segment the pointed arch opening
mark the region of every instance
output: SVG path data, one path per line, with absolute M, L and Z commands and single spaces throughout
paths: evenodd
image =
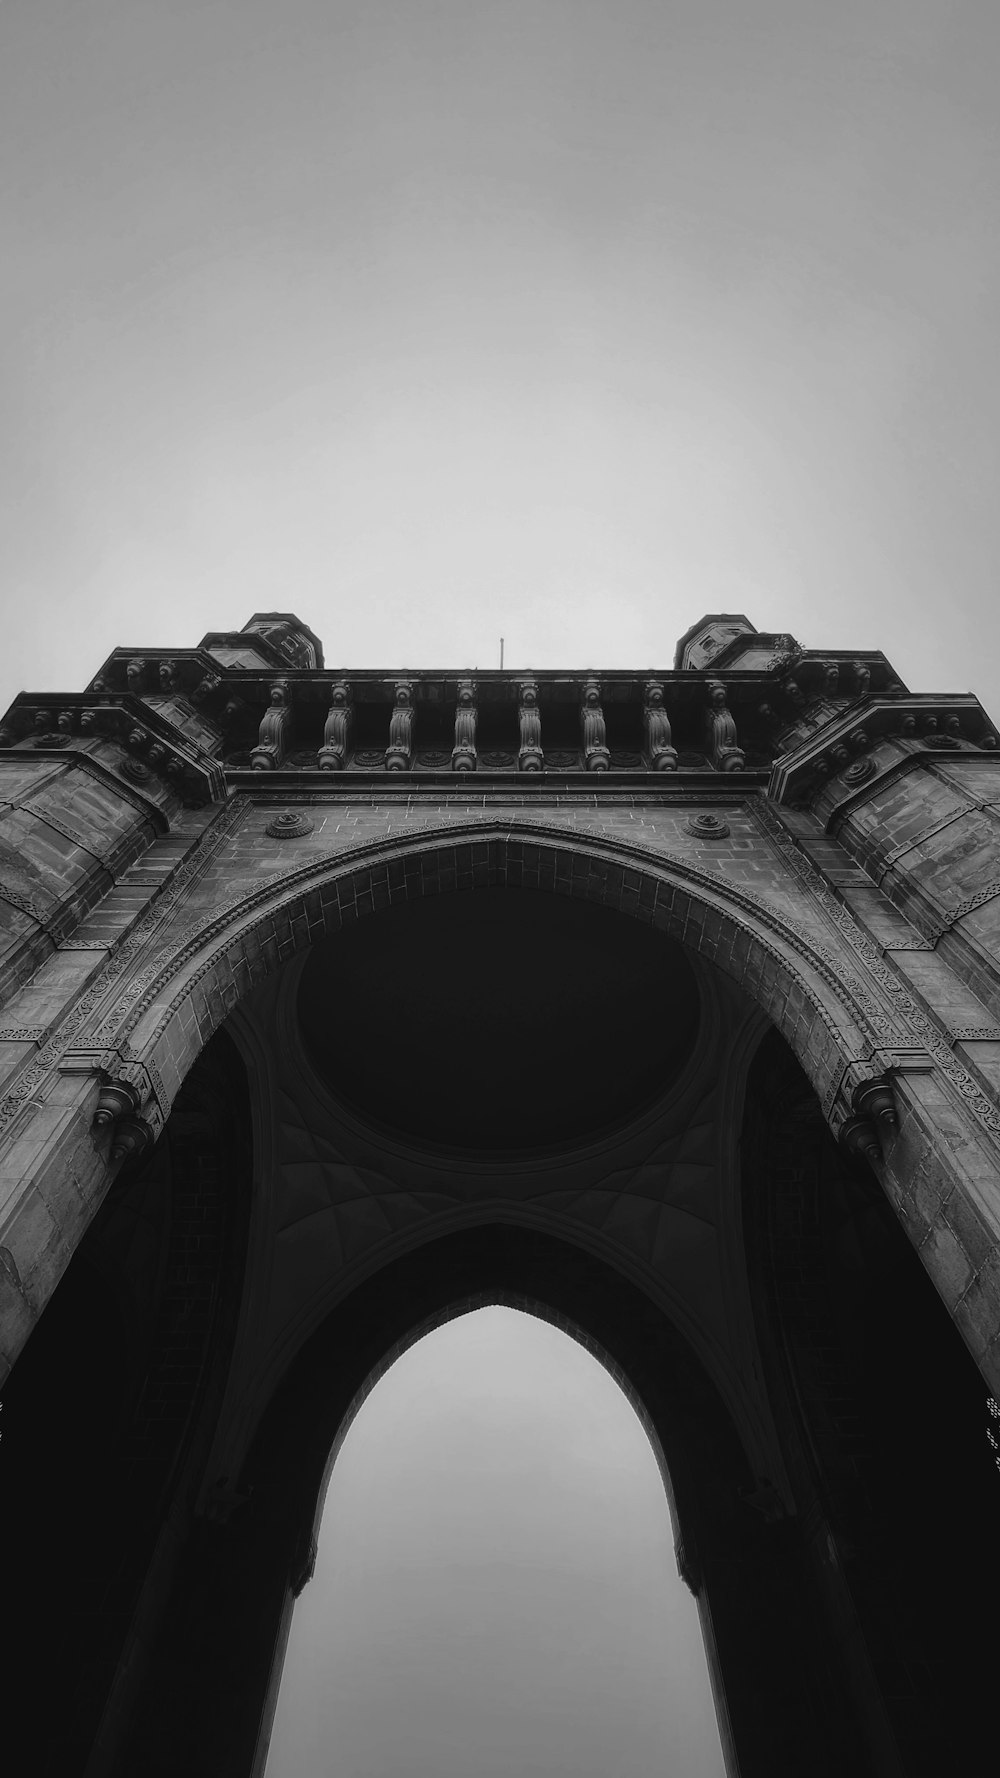
M 698 1606 L 678 1572 L 667 1470 L 655 1429 L 625 1378 L 594 1342 L 539 1303 L 463 1302 L 393 1352 L 353 1403 L 336 1439 L 321 1506 L 315 1573 L 295 1603 L 267 1754 L 258 1753 L 257 1771 L 294 1778 L 322 1767 L 436 1774 L 436 1778 L 539 1770 L 634 1774 L 676 1765 L 694 1778 L 723 1778 L 726 1769 Z

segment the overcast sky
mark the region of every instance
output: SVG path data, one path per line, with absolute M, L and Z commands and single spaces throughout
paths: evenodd
M 558 1329 L 524 1314 L 493 1307 L 451 1322 L 412 1347 L 383 1377 L 358 1413 L 335 1464 L 322 1525 L 316 1574 L 296 1603 L 266 1778 L 723 1778 L 724 1768 L 696 1604 L 677 1575 L 668 1507 L 657 1463 L 640 1422 L 619 1387 L 590 1354 Z
M 494 665 L 502 630 L 510 665 L 667 664 L 677 636 L 704 610 L 744 609 L 760 627 L 792 627 L 809 646 L 882 646 L 917 689 L 978 689 L 1000 716 L 998 575 L 999 7 L 987 0 L 279 0 L 6 0 L 0 11 L 1 584 L 8 611 L 0 707 L 16 689 L 77 688 L 112 645 L 185 645 L 260 608 L 294 608 L 323 636 L 332 665 Z

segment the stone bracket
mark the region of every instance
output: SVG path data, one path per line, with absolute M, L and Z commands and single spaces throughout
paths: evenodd
M 850 1111 L 840 1124 L 838 1135 L 840 1143 L 853 1158 L 862 1159 L 874 1166 L 880 1166 L 885 1150 L 898 1134 L 899 1120 L 891 1082 L 885 1074 L 855 1081 L 851 1086 L 849 1103 Z M 848 1082 L 846 1078 L 841 1090 L 846 1098 Z

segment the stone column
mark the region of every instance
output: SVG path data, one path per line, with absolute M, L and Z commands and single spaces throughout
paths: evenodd
M 678 754 L 672 743 L 671 727 L 664 703 L 663 686 L 658 680 L 648 680 L 643 688 L 643 757 L 647 768 L 654 771 L 676 771 L 678 762 Z
M 456 771 L 474 771 L 477 765 L 476 729 L 477 725 L 476 688 L 473 679 L 461 679 L 459 683 L 455 722 L 455 733 L 452 757 L 452 769 Z
M 538 705 L 538 690 L 536 681 L 530 679 L 521 682 L 519 686 L 519 737 L 518 770 L 535 772 L 544 769 L 544 758 L 541 742 L 541 720 Z
M 395 687 L 395 700 L 389 726 L 389 743 L 386 751 L 385 762 L 387 770 L 408 770 L 412 764 L 415 711 L 413 706 L 412 687 L 410 681 L 398 681 Z
M 734 720 L 728 708 L 726 688 L 722 681 L 708 681 L 708 704 L 705 727 L 708 753 L 712 764 L 717 771 L 726 772 L 741 770 L 744 764 L 745 757 L 737 742 L 737 733 Z
M 610 765 L 610 754 L 606 742 L 606 728 L 600 699 L 601 695 L 600 680 L 595 676 L 588 676 L 583 687 L 581 710 L 581 726 L 585 769 L 589 771 L 606 771 Z
M 350 686 L 345 682 L 336 682 L 331 689 L 331 701 L 324 727 L 323 743 L 318 753 L 317 762 L 320 770 L 329 771 L 343 770 L 346 764 L 353 714 L 350 698 Z
M 278 679 L 272 684 L 270 694 L 270 705 L 260 724 L 258 744 L 251 752 L 251 764 L 255 771 L 278 769 L 284 761 L 291 722 L 290 693 L 287 681 Z

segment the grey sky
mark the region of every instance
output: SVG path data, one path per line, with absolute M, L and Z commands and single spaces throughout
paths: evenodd
M 998 559 L 998 7 L 981 0 L 362 0 L 7 0 L 0 12 L 0 341 L 3 357 L 1 583 L 8 613 L 0 704 L 19 688 L 76 687 L 113 644 L 181 644 L 263 608 L 294 608 L 323 636 L 332 664 L 494 664 L 501 630 L 511 665 L 664 664 L 679 633 L 705 609 L 745 609 L 760 626 L 794 627 L 809 646 L 883 646 L 917 689 L 977 689 L 1000 715 Z
M 668 1508 L 656 1460 L 638 1419 L 617 1384 L 582 1347 L 548 1324 L 509 1309 L 490 1308 L 452 1322 L 412 1347 L 382 1378 L 354 1421 L 334 1467 L 323 1520 L 316 1575 L 296 1604 L 266 1778 L 723 1778 L 723 1764 L 696 1606 L 677 1574 Z

